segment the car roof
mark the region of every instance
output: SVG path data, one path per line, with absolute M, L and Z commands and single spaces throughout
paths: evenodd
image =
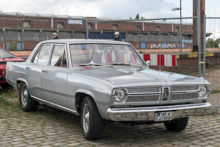
M 87 43 L 98 43 L 113 44 L 119 44 L 126 45 L 130 45 L 130 43 L 126 42 L 119 41 L 105 40 L 88 39 L 55 39 L 53 40 L 48 40 L 40 42 L 42 43 L 68 43 L 72 44 Z

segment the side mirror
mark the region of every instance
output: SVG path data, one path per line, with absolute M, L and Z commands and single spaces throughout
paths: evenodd
M 150 68 L 148 67 L 152 64 L 151 63 L 148 59 L 148 61 L 146 61 L 146 64 L 148 68 Z

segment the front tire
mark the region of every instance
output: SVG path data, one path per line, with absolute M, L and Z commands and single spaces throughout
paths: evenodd
M 103 130 L 104 124 L 102 117 L 100 115 L 96 105 L 94 101 L 88 96 L 86 96 L 83 100 L 81 107 L 81 112 L 80 116 L 81 120 L 81 125 L 82 133 L 85 139 L 90 140 L 96 140 L 100 138 L 102 134 Z
M 20 85 L 19 92 L 19 99 L 20 105 L 23 111 L 28 112 L 32 111 L 36 111 L 38 107 L 39 104 L 40 103 L 32 99 L 30 95 L 26 84 L 25 83 L 21 83 Z
M 166 128 L 168 131 L 177 132 L 183 131 L 186 127 L 188 123 L 188 117 L 184 117 L 186 118 L 181 118 L 177 120 L 172 120 L 171 122 L 165 123 L 164 124 Z

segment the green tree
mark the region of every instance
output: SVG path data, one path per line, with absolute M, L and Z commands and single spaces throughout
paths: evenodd
M 139 14 L 137 14 L 135 18 L 137 20 L 141 19 L 139 18 Z
M 211 38 L 209 38 L 206 42 L 206 47 L 211 48 L 213 48 L 214 45 L 214 48 L 217 48 L 220 43 L 220 38 L 219 38 L 215 40 L 214 40 Z
M 12 43 L 7 43 L 9 47 L 8 46 L 9 51 L 17 51 L 18 50 L 17 45 L 17 43 L 13 41 Z
M 219 38 L 215 40 L 214 43 L 214 47 L 217 48 L 218 48 L 218 47 L 220 43 L 220 38 Z
M 141 19 L 145 19 L 146 18 L 142 16 Z
M 132 17 L 128 18 L 132 20 Z

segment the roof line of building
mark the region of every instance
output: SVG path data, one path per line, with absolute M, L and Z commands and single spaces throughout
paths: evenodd
M 0 11 L 0 15 L 4 15 L 21 16 L 38 17 L 43 17 L 54 18 L 58 18 L 75 19 L 79 19 L 83 20 L 87 19 L 92 22 L 96 21 L 100 22 L 105 21 L 130 21 L 134 22 L 151 23 L 155 23 L 172 24 L 179 24 L 179 22 L 174 22 L 164 21 L 170 18 L 166 18 L 165 20 L 162 20 L 162 18 L 158 19 L 154 19 L 138 20 L 134 20 L 124 19 L 116 18 L 100 17 L 91 17 L 77 16 L 63 15 L 47 14 L 30 13 L 13 12 L 4 12 Z M 191 23 L 183 22 L 183 24 L 193 24 Z M 171 17 L 170 19 L 172 19 Z M 175 19 L 177 19 L 176 17 Z

